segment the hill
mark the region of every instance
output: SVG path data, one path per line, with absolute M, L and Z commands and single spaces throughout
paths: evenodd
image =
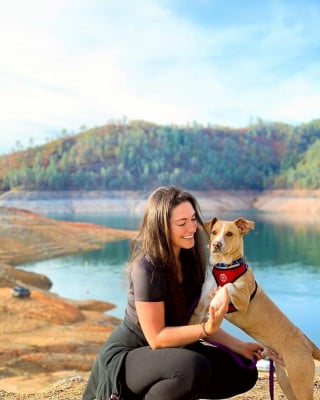
M 205 127 L 195 124 L 191 126 L 162 126 L 142 121 L 136 121 L 106 125 L 88 130 L 75 135 L 65 135 L 45 145 L 33 147 L 0 157 L 0 190 L 6 191 L 18 189 L 29 190 L 150 190 L 160 185 L 176 184 L 192 190 L 254 190 L 258 191 L 274 189 L 320 189 L 320 160 L 318 156 L 320 148 L 320 119 L 295 127 L 283 124 L 259 121 L 242 129 L 234 129 L 226 127 Z

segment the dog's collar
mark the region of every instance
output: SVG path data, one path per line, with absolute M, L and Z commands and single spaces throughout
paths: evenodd
M 230 264 L 221 263 L 217 263 L 213 265 L 213 268 L 223 269 L 230 268 L 230 267 L 233 268 L 238 266 L 242 266 L 240 265 L 245 264 L 245 261 L 243 257 L 238 258 L 240 259 L 235 260 Z

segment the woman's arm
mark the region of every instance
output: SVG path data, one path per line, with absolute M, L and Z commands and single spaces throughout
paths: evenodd
M 164 302 L 146 302 L 136 301 L 135 303 L 140 325 L 148 343 L 152 349 L 167 347 L 178 347 L 183 346 L 205 337 L 201 324 L 181 326 L 166 327 L 164 321 Z M 220 324 L 217 320 L 217 330 Z
M 229 301 L 228 290 L 220 289 L 214 298 L 215 302 L 212 301 L 212 305 L 209 319 L 205 325 L 200 324 L 171 327 L 165 327 L 165 310 L 163 302 L 152 302 L 136 301 L 135 304 L 138 317 L 141 327 L 148 343 L 152 349 L 167 347 L 178 347 L 183 346 L 204 338 L 209 334 L 211 335 L 219 329 L 227 309 Z

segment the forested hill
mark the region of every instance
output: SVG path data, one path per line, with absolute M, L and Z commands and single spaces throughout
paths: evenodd
M 297 126 L 259 121 L 242 129 L 234 129 L 226 127 L 206 127 L 196 124 L 183 127 L 158 125 L 142 121 L 133 121 L 129 123 L 114 123 L 92 129 L 73 135 L 65 135 L 47 144 L 17 151 L 0 157 L 0 190 L 4 191 L 13 189 L 48 190 L 150 190 L 160 185 L 175 184 L 194 190 L 209 190 L 213 189 L 234 190 L 259 190 L 280 188 L 287 189 L 320 189 L 320 120 Z

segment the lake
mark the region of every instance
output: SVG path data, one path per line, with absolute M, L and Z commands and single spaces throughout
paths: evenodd
M 249 265 L 254 271 L 257 281 L 272 299 L 298 327 L 302 330 L 320 347 L 320 260 L 319 256 L 320 236 L 319 223 L 304 225 L 291 224 L 276 218 L 266 218 L 265 214 L 250 211 L 242 212 L 242 216 L 255 221 L 255 229 L 245 236 L 245 254 Z M 126 240 L 107 244 L 102 249 L 49 260 L 26 264 L 20 267 L 26 270 L 45 274 L 52 280 L 53 286 L 51 290 L 61 296 L 79 300 L 92 299 L 107 301 L 113 303 L 116 307 L 108 313 L 122 319 L 126 305 L 127 291 L 127 280 L 125 274 L 125 268 L 128 257 L 129 242 Z M 94 215 L 51 215 L 50 217 L 60 219 L 89 222 L 112 227 L 127 229 L 137 229 L 141 216 L 133 214 L 119 215 L 112 214 Z M 248 337 L 226 321 L 222 324 L 228 331 L 242 338 Z M 219 213 L 221 218 L 232 219 L 241 215 Z

